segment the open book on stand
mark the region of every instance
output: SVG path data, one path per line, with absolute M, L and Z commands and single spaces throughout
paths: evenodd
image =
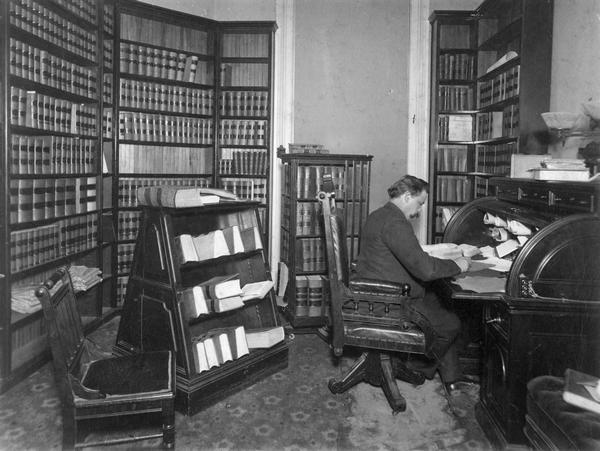
M 140 205 L 158 206 L 174 208 L 196 207 L 219 203 L 222 199 L 227 200 L 237 200 L 237 196 L 229 191 L 212 188 L 188 187 L 165 185 L 151 186 L 137 188 L 137 200 Z

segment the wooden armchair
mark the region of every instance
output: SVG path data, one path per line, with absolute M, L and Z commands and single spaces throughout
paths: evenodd
M 54 374 L 62 405 L 63 423 L 63 449 L 122 443 L 161 437 L 166 448 L 173 448 L 175 439 L 174 420 L 174 392 L 175 385 L 174 360 L 170 351 L 158 351 L 129 356 L 97 359 L 98 351 L 89 340 L 85 338 L 70 276 L 66 268 L 60 268 L 35 293 L 41 301 L 53 358 Z
M 426 318 L 409 308 L 406 303 L 410 296 L 410 285 L 369 279 L 355 279 L 349 281 L 346 237 L 343 219 L 336 211 L 333 192 L 320 191 L 317 196 L 322 207 L 323 224 L 325 237 L 331 300 L 328 325 L 331 330 L 334 356 L 341 357 L 344 346 L 361 347 L 364 351 L 349 371 L 341 380 L 331 379 L 328 384 L 332 393 L 341 393 L 363 380 L 382 388 L 394 414 L 406 410 L 406 402 L 395 381 L 401 367 L 407 372 L 396 353 L 420 354 L 430 357 L 430 347 L 433 341 L 434 333 Z M 423 383 L 424 379 L 415 383 Z M 328 183 L 324 183 L 325 190 Z

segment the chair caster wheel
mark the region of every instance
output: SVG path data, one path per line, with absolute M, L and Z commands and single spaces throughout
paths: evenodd
M 328 387 L 332 393 L 337 394 L 341 393 L 341 383 L 334 379 L 330 379 L 328 382 Z

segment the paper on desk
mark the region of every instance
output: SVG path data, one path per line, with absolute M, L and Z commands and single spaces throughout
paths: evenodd
M 464 290 L 480 293 L 505 292 L 505 287 L 506 279 L 502 277 L 489 277 L 477 275 L 463 275 L 455 279 L 455 283 L 459 285 Z
M 486 268 L 494 271 L 501 272 L 508 272 L 512 264 L 512 261 L 507 259 L 499 258 L 493 255 L 489 255 L 481 254 L 485 256 L 483 258 L 471 261 L 471 267 L 468 272 L 475 272 L 481 269 L 470 269 L 478 267 L 473 265 L 475 264 L 479 265 L 484 264 Z

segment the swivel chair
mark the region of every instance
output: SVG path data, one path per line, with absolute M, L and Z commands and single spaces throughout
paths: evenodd
M 331 379 L 327 385 L 333 393 L 341 393 L 363 380 L 377 386 L 381 386 L 394 414 L 406 410 L 406 401 L 400 392 L 395 378 L 399 372 L 406 374 L 411 372 L 403 364 L 398 353 L 423 355 L 431 359 L 430 348 L 434 338 L 434 333 L 428 321 L 419 313 L 409 308 L 406 303 L 410 298 L 410 286 L 379 280 L 354 278 L 350 280 L 349 274 L 345 228 L 342 217 L 336 209 L 334 192 L 327 189 L 330 185 L 325 179 L 323 189 L 317 196 L 321 206 L 326 248 L 330 293 L 330 307 L 327 315 L 334 356 L 341 357 L 345 346 L 360 348 L 363 352 L 341 380 Z M 415 383 L 423 383 L 423 378 Z

